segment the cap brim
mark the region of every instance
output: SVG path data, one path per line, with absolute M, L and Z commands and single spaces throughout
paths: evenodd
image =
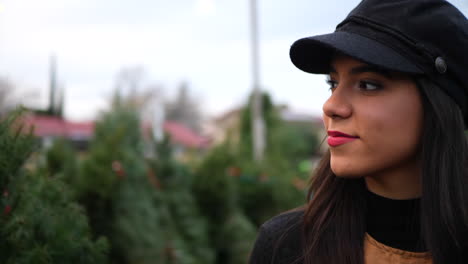
M 290 56 L 291 60 L 296 67 L 306 72 L 312 73 L 325 74 L 330 73 L 330 65 L 333 55 L 337 52 L 344 54 L 366 63 L 372 65 L 386 69 L 401 72 L 413 74 L 421 74 L 424 72 L 403 56 L 391 48 L 384 45 L 374 40 L 352 33 L 341 31 L 333 33 L 300 39 L 295 42 L 291 47 L 290 52 Z

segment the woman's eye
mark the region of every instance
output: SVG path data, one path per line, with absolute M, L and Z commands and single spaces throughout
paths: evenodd
M 366 81 L 361 81 L 359 84 L 359 88 L 366 91 L 373 91 L 380 90 L 382 87 L 383 86 L 377 83 Z
M 336 83 L 338 82 L 330 79 L 327 79 L 326 81 L 329 86 L 329 89 L 332 91 L 336 88 L 338 83 Z

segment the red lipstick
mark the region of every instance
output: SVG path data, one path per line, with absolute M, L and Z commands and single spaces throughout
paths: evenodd
M 329 130 L 327 133 L 328 133 L 327 144 L 328 142 L 329 146 L 334 147 L 353 141 L 359 137 L 346 134 L 342 132 Z

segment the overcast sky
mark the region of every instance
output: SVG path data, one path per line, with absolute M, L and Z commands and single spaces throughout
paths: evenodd
M 120 68 L 138 65 L 144 67 L 147 73 L 147 82 L 161 85 L 167 95 L 171 95 L 181 81 L 189 82 L 192 93 L 199 98 L 205 112 L 211 115 L 216 115 L 241 104 L 246 98 L 251 87 L 251 68 L 249 38 L 249 0 L 38 0 L 0 0 L 0 76 L 7 77 L 17 84 L 18 93 L 32 96 L 45 108 L 48 98 L 48 75 L 50 54 L 57 56 L 59 81 L 65 86 L 66 106 L 65 111 L 67 118 L 75 120 L 88 120 L 94 118 L 98 109 L 104 108 L 113 89 L 116 75 Z M 320 115 L 321 106 L 329 94 L 323 76 L 308 75 L 296 69 L 289 60 L 289 47 L 297 38 L 331 32 L 335 27 L 359 1 L 355 0 L 298 0 L 294 1 L 276 0 L 258 0 L 262 87 L 270 92 L 277 103 L 285 103 L 298 112 Z M 468 14 L 468 0 L 451 0 L 464 14 Z

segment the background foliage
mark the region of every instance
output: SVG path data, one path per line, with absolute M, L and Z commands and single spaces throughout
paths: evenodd
M 263 109 L 268 133 L 266 155 L 261 163 L 252 161 L 250 118 L 250 103 L 241 112 L 237 139 L 233 137 L 211 149 L 193 163 L 185 164 L 175 159 L 170 138 L 166 135 L 161 142 L 156 142 L 151 135 L 142 130 L 138 100 L 123 98 L 116 93 L 110 110 L 103 113 L 96 123 L 94 136 L 86 152 L 79 152 L 66 140 L 58 139 L 47 149 L 38 148 L 37 140 L 19 126 L 14 114 L 0 123 L 0 185 L 3 213 L 0 217 L 2 240 L 0 248 L 4 263 L 46 263 L 181 264 L 246 264 L 256 236 L 257 228 L 266 220 L 279 213 L 302 205 L 305 200 L 305 189 L 309 170 L 304 168 L 318 143 L 310 127 L 285 123 L 268 95 L 263 95 Z

